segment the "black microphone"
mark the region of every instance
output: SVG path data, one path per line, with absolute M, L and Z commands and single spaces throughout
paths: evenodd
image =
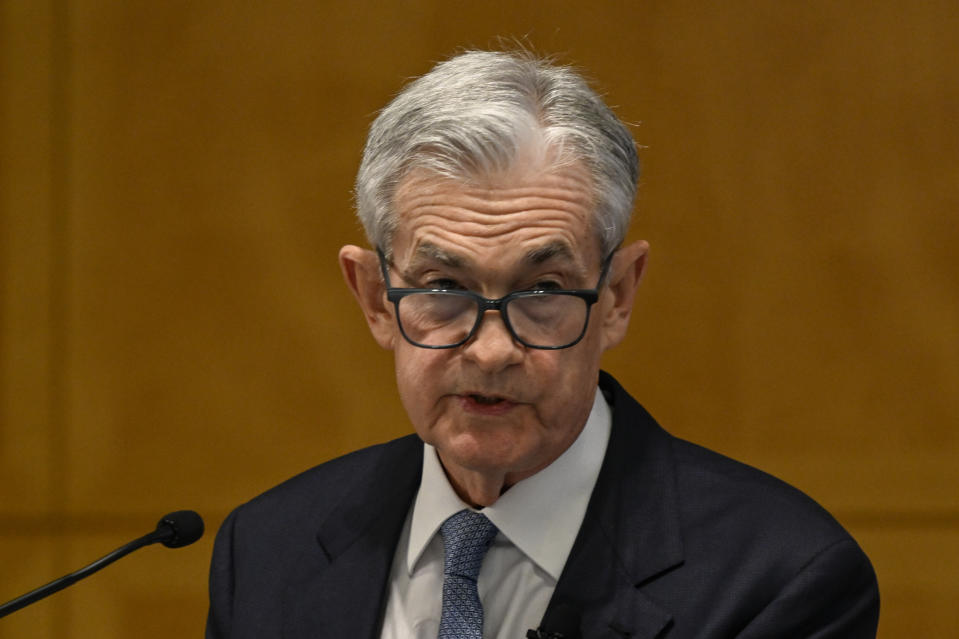
M 167 514 L 158 522 L 156 530 L 126 544 L 87 566 L 25 594 L 0 606 L 0 618 L 5 616 L 63 589 L 103 568 L 139 548 L 156 543 L 160 543 L 171 548 L 183 547 L 196 541 L 203 535 L 204 527 L 202 518 L 195 511 L 183 510 Z
M 579 610 L 571 604 L 562 603 L 548 609 L 539 628 L 535 630 L 531 629 L 526 632 L 527 639 L 581 639 L 580 627 L 581 617 Z

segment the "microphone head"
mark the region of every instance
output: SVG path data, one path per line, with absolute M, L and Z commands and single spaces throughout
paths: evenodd
M 581 639 L 580 627 L 581 621 L 581 615 L 579 609 L 574 605 L 562 602 L 548 610 L 540 627 L 541 635 L 553 639 Z
M 166 538 L 161 540 L 164 545 L 170 548 L 182 547 L 194 543 L 204 534 L 204 522 L 199 514 L 191 510 L 182 510 L 169 513 L 158 522 L 157 531 L 163 533 Z

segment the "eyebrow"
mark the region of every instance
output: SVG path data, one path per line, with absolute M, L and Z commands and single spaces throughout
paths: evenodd
M 422 242 L 414 251 L 413 262 L 423 259 L 435 261 L 450 268 L 463 268 L 467 266 L 467 260 L 461 256 L 441 248 L 430 242 Z M 573 261 L 573 253 L 568 244 L 561 241 L 555 241 L 529 250 L 524 257 L 524 262 L 535 265 L 541 264 L 551 259 L 559 257 Z
M 551 259 L 558 257 L 564 258 L 571 261 L 574 261 L 573 253 L 568 244 L 560 241 L 554 241 L 543 246 L 532 249 L 528 251 L 525 257 L 525 261 L 532 264 L 541 264 Z
M 411 268 L 417 260 L 430 260 L 438 262 L 443 265 L 452 268 L 462 268 L 466 265 L 466 261 L 463 257 L 449 252 L 429 242 L 423 242 L 416 247 L 410 266 Z

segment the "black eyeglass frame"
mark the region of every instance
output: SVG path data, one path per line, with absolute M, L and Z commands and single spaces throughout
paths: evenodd
M 388 266 L 389 262 L 381 249 L 377 246 L 376 251 L 379 258 L 381 270 L 386 287 L 387 300 L 394 305 L 397 324 L 404 339 L 411 344 L 417 347 L 434 350 L 456 348 L 468 342 L 476 333 L 487 311 L 494 310 L 499 311 L 505 326 L 513 339 L 526 347 L 541 350 L 559 350 L 572 347 L 581 341 L 588 327 L 592 306 L 598 301 L 600 288 L 608 273 L 616 248 L 603 260 L 600 276 L 594 289 L 559 289 L 514 291 L 499 299 L 489 299 L 470 290 L 425 288 L 399 288 L 391 286 Z M 400 319 L 399 303 L 404 297 L 414 294 L 444 294 L 470 298 L 476 301 L 478 305 L 476 320 L 467 335 L 460 341 L 447 345 L 428 345 L 414 341 L 406 332 Z M 586 316 L 580 334 L 571 342 L 556 346 L 546 346 L 531 344 L 520 337 L 513 328 L 506 309 L 509 302 L 515 299 L 545 294 L 575 296 L 586 302 Z

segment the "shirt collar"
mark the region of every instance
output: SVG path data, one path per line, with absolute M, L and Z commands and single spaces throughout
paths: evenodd
M 611 428 L 611 412 L 601 392 L 596 392 L 593 405 L 585 426 L 573 444 L 551 464 L 534 475 L 513 485 L 492 505 L 481 510 L 509 541 L 554 579 L 558 580 L 580 527 L 605 454 Z M 413 507 L 406 566 L 411 574 L 421 555 L 446 518 L 468 506 L 457 495 L 449 482 L 433 447 L 425 443 L 421 483 Z

